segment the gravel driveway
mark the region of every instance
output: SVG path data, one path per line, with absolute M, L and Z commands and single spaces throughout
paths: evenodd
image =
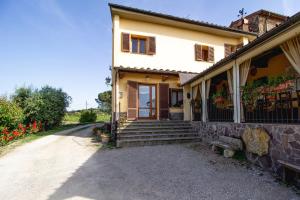
M 20 200 L 44 200 L 70 199 L 131 200 L 156 200 L 187 200 L 210 199 L 220 200 L 226 199 L 234 200 L 238 199 L 269 200 L 279 200 L 300 199 L 292 190 L 275 182 L 266 172 L 262 175 L 259 171 L 249 169 L 232 160 L 223 158 L 209 151 L 204 146 L 178 145 L 173 145 L 129 148 L 109 150 L 99 150 L 99 146 L 91 138 L 91 128 L 66 135 L 56 135 L 48 136 L 20 147 L 0 159 L 0 199 L 7 200 L 15 199 Z

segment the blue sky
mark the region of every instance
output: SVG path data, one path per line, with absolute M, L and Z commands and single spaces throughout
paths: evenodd
M 255 11 L 262 8 L 288 15 L 294 14 L 300 10 L 299 0 L 253 0 L 249 1 L 241 0 L 149 0 L 113 0 L 109 1 L 103 0 L 0 0 L 0 95 L 8 96 L 19 86 L 27 86 L 40 87 L 46 84 L 61 88 L 74 98 L 69 110 L 84 108 L 87 100 L 89 108 L 97 106 L 94 100 L 99 92 L 109 89 L 104 83 L 104 79 L 111 74 L 108 69 L 111 63 L 111 21 L 109 9 L 107 4 L 110 2 L 169 14 L 224 25 L 229 25 L 231 21 L 237 19 L 238 10 L 244 7 L 248 13 Z

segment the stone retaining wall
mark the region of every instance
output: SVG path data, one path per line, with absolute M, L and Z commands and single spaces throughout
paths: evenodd
M 222 135 L 231 137 L 240 138 L 244 131 L 246 127 L 253 128 L 264 128 L 271 138 L 269 146 L 269 155 L 262 157 L 256 159 L 263 163 L 264 166 L 268 166 L 272 169 L 277 172 L 279 166 L 276 160 L 284 160 L 295 164 L 300 166 L 300 125 L 271 124 L 258 124 L 236 123 L 214 122 L 209 122 L 205 123 L 201 122 L 192 122 L 193 127 L 197 130 L 201 137 L 203 141 L 208 143 Z

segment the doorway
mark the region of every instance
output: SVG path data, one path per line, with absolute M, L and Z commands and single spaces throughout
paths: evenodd
M 138 99 L 139 97 L 138 104 L 138 118 L 141 119 L 156 119 L 157 115 L 157 108 L 156 110 L 157 104 L 157 100 L 156 85 L 140 84 L 139 83 L 138 92 Z

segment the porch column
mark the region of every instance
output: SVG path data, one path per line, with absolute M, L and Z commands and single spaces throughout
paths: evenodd
M 237 109 L 238 105 L 236 104 L 238 104 L 237 95 L 237 75 L 238 77 L 237 68 L 238 68 L 235 63 L 233 66 L 233 74 L 232 72 L 233 76 L 233 101 L 234 115 L 233 119 L 234 117 L 234 122 L 236 123 L 238 122 L 238 118 L 237 113 L 238 113 Z
M 115 97 L 116 109 L 115 111 L 116 115 L 115 113 L 116 120 L 119 120 L 120 104 L 119 93 L 119 74 L 117 70 L 116 74 L 115 79 L 116 77 L 116 87 L 115 85 L 116 91 Z
M 201 86 L 202 88 L 201 96 L 202 100 L 202 121 L 205 122 L 207 121 L 207 115 L 206 117 L 207 112 L 206 111 L 207 107 L 206 96 L 206 85 L 205 80 L 202 80 Z
M 240 88 L 240 79 L 239 64 L 235 63 L 235 68 L 236 74 L 235 72 L 236 78 L 235 77 L 236 86 L 234 86 L 235 89 L 234 90 L 236 94 L 236 99 L 235 97 L 236 103 L 235 108 L 236 116 L 235 121 L 236 119 L 236 123 L 241 123 L 241 105 Z

